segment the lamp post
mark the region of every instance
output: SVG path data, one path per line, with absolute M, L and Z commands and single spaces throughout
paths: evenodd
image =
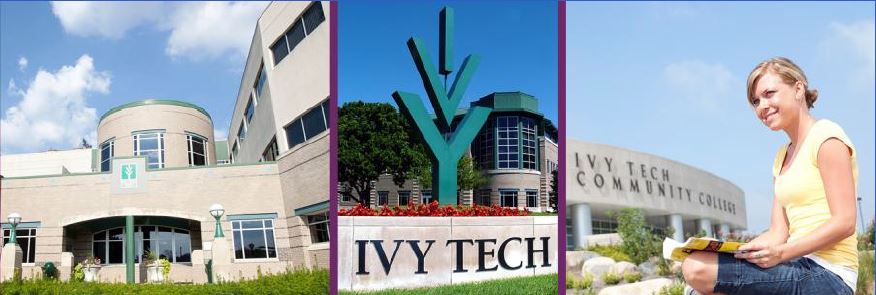
M 216 222 L 214 238 L 220 238 L 224 237 L 224 234 L 221 227 L 220 219 L 222 215 L 223 215 L 225 211 L 221 204 L 213 204 L 210 208 L 210 213 L 216 220 Z
M 9 241 L 8 243 L 13 244 L 17 244 L 16 235 L 16 229 L 21 220 L 21 218 L 20 214 L 16 213 L 11 213 L 8 217 L 7 219 L 10 224 L 12 229 L 11 229 Z
M 862 199 L 859 195 L 857 198 L 857 205 L 859 213 L 860 220 L 861 222 L 861 226 L 859 232 L 863 232 L 865 230 L 866 226 L 865 222 L 864 224 L 864 219 L 862 211 Z

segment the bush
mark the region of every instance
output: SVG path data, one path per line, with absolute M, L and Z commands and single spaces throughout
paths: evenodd
M 622 278 L 621 275 L 615 273 L 611 271 L 606 271 L 608 272 L 603 273 L 602 278 L 603 282 L 608 285 L 615 285 L 621 282 Z
M 859 251 L 859 264 L 858 271 L 857 290 L 856 294 L 873 295 L 870 291 L 870 287 L 874 281 L 874 257 L 870 251 Z
M 583 278 L 579 279 L 576 280 L 576 285 L 575 283 L 574 288 L 579 289 L 589 289 L 591 288 L 593 283 L 593 279 L 592 275 L 588 274 L 585 274 Z
M 675 282 L 670 285 L 662 287 L 657 293 L 656 291 L 656 295 L 682 295 L 684 290 L 684 284 L 680 282 Z
M 867 226 L 864 233 L 858 236 L 858 250 L 874 250 L 874 235 L 874 220 L 871 220 Z
M 615 213 L 618 224 L 617 230 L 622 239 L 621 247 L 622 251 L 628 255 L 633 263 L 638 264 L 646 261 L 651 257 L 660 256 L 661 252 L 663 239 L 651 233 L 641 210 L 633 208 L 625 208 L 620 211 Z
M 586 249 L 596 253 L 602 256 L 608 257 L 613 259 L 616 261 L 624 261 L 633 262 L 629 255 L 626 254 L 621 248 L 621 246 L 603 246 L 597 245 Z
M 642 276 L 643 275 L 639 272 L 635 271 L 628 271 L 623 274 L 623 276 L 624 280 L 628 283 L 633 283 L 638 281 L 641 280 Z

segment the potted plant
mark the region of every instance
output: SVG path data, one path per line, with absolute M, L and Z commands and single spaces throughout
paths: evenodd
M 164 277 L 162 269 L 163 268 L 159 260 L 157 253 L 150 251 L 146 251 L 142 258 L 142 264 L 146 265 L 147 277 L 147 281 L 151 283 L 159 283 L 164 281 Z
M 92 282 L 97 281 L 99 271 L 101 267 L 101 260 L 99 257 L 89 256 L 81 263 L 84 277 L 83 278 L 85 282 Z

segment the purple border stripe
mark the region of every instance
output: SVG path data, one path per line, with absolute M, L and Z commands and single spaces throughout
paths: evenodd
M 329 271 L 329 294 L 338 294 L 337 285 L 338 274 L 337 265 L 338 260 L 337 245 L 337 225 L 338 220 L 337 209 L 339 205 L 337 195 L 337 177 L 338 133 L 337 129 L 338 107 L 338 52 L 337 48 L 338 42 L 338 6 L 336 1 L 330 1 L 330 105 L 329 117 L 331 126 L 330 139 L 330 153 L 329 210 L 330 228 L 334 227 L 330 232 L 330 245 L 329 254 L 330 258 Z
M 558 10 L 558 80 L 558 105 L 559 109 L 558 114 L 559 120 L 558 133 L 558 168 L 559 170 L 557 174 L 558 180 L 558 227 L 559 242 L 557 251 L 558 263 L 558 294 L 566 294 L 565 282 L 566 280 L 565 272 L 566 266 L 566 198 L 566 151 L 566 136 L 565 132 L 566 128 L 566 1 L 559 1 Z

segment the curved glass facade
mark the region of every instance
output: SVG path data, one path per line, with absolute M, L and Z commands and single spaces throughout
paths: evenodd
M 474 141 L 472 147 L 472 154 L 478 168 L 486 170 L 499 169 L 518 169 L 539 170 L 538 137 L 538 120 L 526 116 L 512 115 L 496 115 L 488 120 Z

